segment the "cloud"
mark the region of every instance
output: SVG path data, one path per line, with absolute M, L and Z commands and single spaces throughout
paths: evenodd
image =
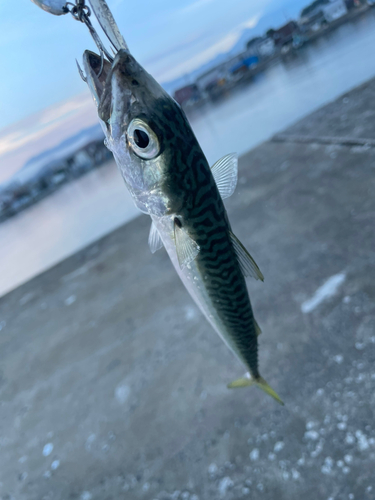
M 21 168 L 31 158 L 59 144 L 66 139 L 97 123 L 97 115 L 96 108 L 92 102 L 89 91 L 84 94 L 80 94 L 71 99 L 60 102 L 44 110 L 29 116 L 18 122 L 0 131 L 0 184 L 8 179 Z
M 263 13 L 261 12 L 259 12 L 259 13 L 249 19 L 241 24 L 242 29 L 251 29 L 255 27 L 258 23 Z
M 155 60 L 157 65 L 160 65 L 164 59 L 169 60 L 174 53 L 178 53 L 182 52 L 186 50 L 190 50 L 196 45 L 206 38 L 207 38 L 207 34 L 203 32 L 197 32 L 195 33 L 191 33 L 186 37 L 178 43 L 171 46 L 157 53 L 154 53 L 150 56 L 143 60 L 143 64 L 148 64 L 155 63 Z
M 42 137 L 55 128 L 59 126 L 59 122 L 55 122 L 45 127 L 30 131 L 31 130 L 20 130 L 19 132 L 13 133 L 6 135 L 0 139 L 0 156 L 11 152 L 25 145 L 30 142 L 34 141 Z
M 178 10 L 176 13 L 182 15 L 195 12 L 200 9 L 213 2 L 215 0 L 197 0 L 192 3 Z
M 13 132 L 8 134 L 1 138 L 0 139 L 0 156 L 16 148 L 18 146 L 12 146 L 16 143 L 20 136 L 20 132 Z
M 49 108 L 44 111 L 39 121 L 40 124 L 48 124 L 57 120 L 68 116 L 77 112 L 81 109 L 89 104 L 92 104 L 92 100 L 90 96 L 86 96 L 78 100 L 74 99 L 60 103 L 55 107 Z
M 177 55 L 179 51 L 175 51 L 174 57 L 165 57 L 166 63 L 163 68 L 160 63 L 160 59 L 154 61 L 154 67 L 152 70 L 159 79 L 164 82 L 172 80 L 192 71 L 198 68 L 199 66 L 208 62 L 219 54 L 227 52 L 234 46 L 244 29 L 250 29 L 255 27 L 258 23 L 263 13 L 259 11 L 257 14 L 239 24 L 227 34 L 218 40 L 212 42 L 202 50 L 197 51 L 195 55 L 191 56 L 187 59 Z M 179 61 L 177 64 L 171 64 L 172 59 Z M 186 43 L 183 47 L 186 48 Z
M 92 101 L 90 97 L 86 96 L 77 96 L 72 99 L 48 108 L 34 115 L 33 120 L 27 119 L 9 127 L 9 132 L 7 133 L 5 128 L 0 136 L 0 157 L 17 149 L 29 143 L 37 140 L 48 134 L 52 130 L 59 127 L 60 124 L 76 113 L 83 111 L 90 106 L 92 106 Z

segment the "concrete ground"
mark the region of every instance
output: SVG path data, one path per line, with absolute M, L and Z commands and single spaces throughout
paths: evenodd
M 256 316 L 263 330 L 260 340 L 260 365 L 262 374 L 287 403 L 283 408 L 254 387 L 230 392 L 225 384 L 243 374 L 243 369 L 204 319 L 181 284 L 163 249 L 152 256 L 147 245 L 149 218 L 142 216 L 0 299 L 0 495 L 2 500 L 113 500 L 117 499 L 172 500 L 263 499 L 292 500 L 375 499 L 375 286 L 374 282 L 375 148 L 369 145 L 322 144 L 319 140 L 300 142 L 298 136 L 375 138 L 375 81 L 371 81 L 284 131 L 282 139 L 267 141 L 240 159 L 239 186 L 226 205 L 235 232 L 248 247 L 265 275 L 264 284 L 249 280 L 249 288 Z

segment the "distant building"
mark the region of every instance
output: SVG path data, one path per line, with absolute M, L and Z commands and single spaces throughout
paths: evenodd
M 12 204 L 14 195 L 13 194 L 13 186 L 7 186 L 4 188 L 0 184 L 0 218 L 6 210 L 8 210 L 11 205 Z
M 258 52 L 258 48 L 261 37 L 254 37 L 247 42 L 246 47 L 247 52 L 252 52 L 255 54 L 259 53 Z
M 226 63 L 225 63 L 211 69 L 207 71 L 198 77 L 196 81 L 199 90 L 210 93 L 215 87 L 221 85 L 225 82 L 227 75 Z
M 272 38 L 276 47 L 281 48 L 285 45 L 293 43 L 293 38 L 295 34 L 299 33 L 299 26 L 295 21 L 291 21 L 276 30 L 269 30 L 269 34 Z
M 72 146 L 65 143 L 63 150 L 60 146 L 61 159 L 57 159 L 51 154 L 46 158 L 45 153 L 29 162 L 9 180 L 0 186 L 0 219 L 10 216 L 25 208 L 58 188 L 58 186 L 74 178 L 79 176 L 110 159 L 112 155 L 104 145 L 102 139 L 95 139 L 90 142 L 81 134 L 80 139 L 85 139 L 82 147 L 82 140 L 76 141 Z M 89 135 L 94 135 L 89 128 Z
M 275 51 L 275 44 L 273 39 L 267 36 L 263 36 L 258 48 L 259 54 L 262 57 L 269 57 L 273 55 Z
M 307 20 L 312 17 L 318 13 L 322 11 L 322 6 L 329 3 L 329 0 L 314 0 L 313 2 L 308 5 L 301 11 L 300 18 L 301 20 L 305 19 Z
M 248 69 L 256 67 L 259 62 L 259 60 L 258 56 L 252 55 L 238 62 L 228 70 L 232 74 L 241 73 L 248 70 Z
M 321 9 L 317 9 L 317 10 L 309 14 L 300 19 L 299 24 L 302 32 L 314 31 L 318 31 L 326 21 L 326 20 Z
M 261 37 L 256 37 L 248 41 L 246 47 L 246 52 L 257 56 L 260 58 L 264 58 L 269 57 L 274 54 L 275 48 L 275 44 L 273 38 L 268 36 Z
M 348 10 L 350 10 L 352 9 L 360 6 L 360 0 L 345 0 L 345 3 Z M 368 1 L 367 3 L 369 3 Z
M 190 101 L 197 101 L 201 96 L 200 92 L 197 85 L 195 84 L 191 84 L 183 87 L 175 91 L 173 96 L 176 101 L 181 105 L 185 104 Z
M 347 8 L 345 3 L 344 0 L 333 0 L 327 4 L 322 6 L 322 9 L 325 20 L 329 23 L 334 21 L 342 17 L 348 13 Z
M 315 31 L 321 27 L 325 23 L 330 23 L 342 17 L 347 14 L 350 3 L 350 0 L 315 0 L 301 11 L 300 20 L 299 22 L 303 31 L 311 30 Z M 352 2 L 355 6 L 355 0 Z

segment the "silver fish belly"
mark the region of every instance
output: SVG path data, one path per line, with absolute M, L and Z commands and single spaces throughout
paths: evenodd
M 202 277 L 197 265 L 197 261 L 195 259 L 183 267 L 181 267 L 177 256 L 173 228 L 174 230 L 174 215 L 162 217 L 150 216 L 156 227 L 165 248 L 174 267 L 182 282 L 197 305 L 222 339 L 231 350 L 234 350 L 231 344 L 231 339 L 225 334 L 225 330 L 217 313 L 217 305 L 214 304 L 206 289 L 204 276 Z
M 263 276 L 255 262 L 242 244 L 232 232 L 222 200 L 233 193 L 237 180 L 237 157 L 232 154 L 226 156 L 210 167 L 181 108 L 139 64 L 127 50 L 120 49 L 112 64 L 91 52 L 85 51 L 84 62 L 88 84 L 98 109 L 98 113 L 106 138 L 106 144 L 113 153 L 126 184 L 138 208 L 151 216 L 153 223 L 151 231 L 152 251 L 160 247 L 160 238 L 182 282 L 215 330 L 246 367 L 248 371 L 247 375 L 230 384 L 230 388 L 256 385 L 282 404 L 279 397 L 260 375 L 258 368 L 258 335 L 260 330 L 254 318 L 244 277 L 249 276 L 263 280 Z

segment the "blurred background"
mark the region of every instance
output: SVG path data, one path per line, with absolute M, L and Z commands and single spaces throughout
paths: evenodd
M 166 1 L 145 3 L 146 13 L 140 14 L 138 4 L 116 1 L 111 7 L 128 44 L 136 58 L 184 107 L 208 160 L 212 163 L 228 152 L 244 153 L 276 132 L 339 95 L 373 76 L 372 45 L 374 34 L 374 13 L 366 2 L 324 2 L 286 1 L 250 2 L 238 0 L 228 9 L 227 2 L 210 0 L 183 1 L 179 5 Z M 137 215 L 105 148 L 90 95 L 78 74 L 75 62 L 87 47 L 96 50 L 87 30 L 69 16 L 56 17 L 39 10 L 30 2 L 24 2 L 21 12 L 15 10 L 12 2 L 1 2 L 1 35 L 3 66 L 0 145 L 0 249 L 1 275 L 0 293 L 6 292 Z M 47 231 L 50 238 L 42 238 Z
M 148 223 L 136 210 L 104 141 L 92 99 L 75 66 L 85 49 L 96 50 L 86 28 L 69 15 L 54 17 L 29 2 L 3 1 L 0 6 L 0 44 L 2 48 L 0 147 L 0 328 L 3 357 L 0 375 L 3 463 L 0 474 L 0 499 L 118 498 L 168 499 L 270 498 L 374 499 L 375 436 L 373 422 L 374 352 L 373 263 L 375 107 L 375 3 L 371 0 L 197 0 L 128 2 L 124 0 L 107 1 L 133 55 L 183 107 L 210 163 L 233 151 L 240 155 L 239 187 L 227 206 L 229 215 L 266 272 L 267 290 L 256 289 L 255 303 L 266 330 L 262 361 L 280 394 L 290 398 L 285 411 L 276 409 L 253 389 L 227 397 L 225 382 L 240 375 L 238 366 L 210 330 L 173 273 L 165 256 L 150 256 L 147 246 Z

